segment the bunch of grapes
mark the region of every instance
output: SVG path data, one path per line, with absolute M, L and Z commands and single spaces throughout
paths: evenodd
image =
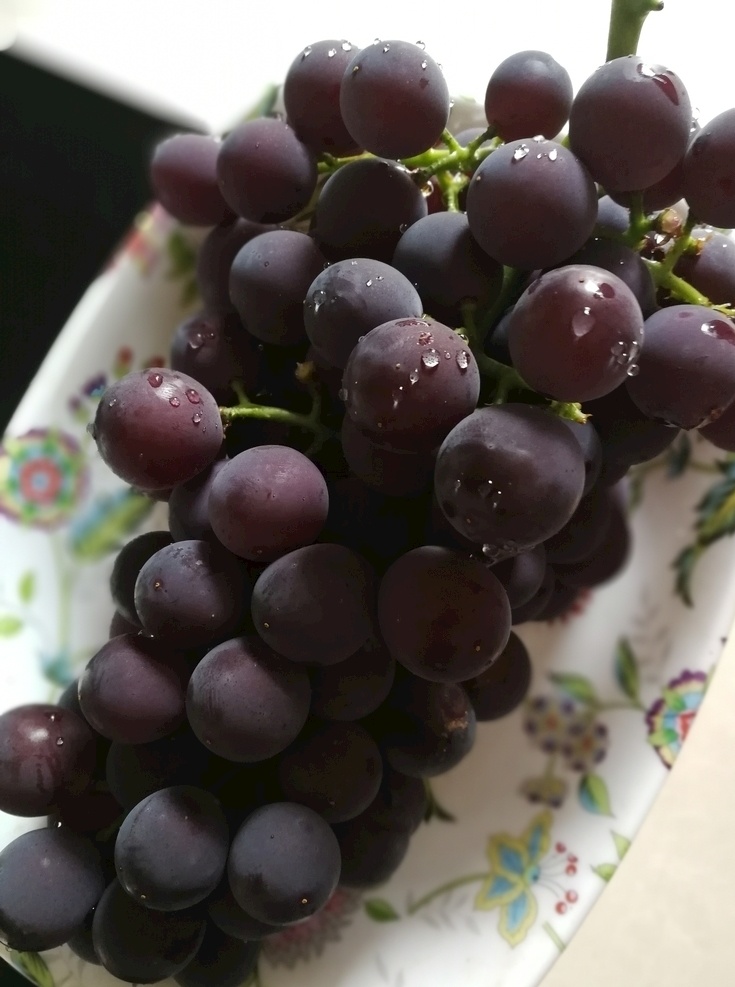
M 190 134 L 172 137 L 154 151 L 151 180 L 159 202 L 183 223 L 211 226 L 196 262 L 203 309 L 176 329 L 170 365 L 127 374 L 104 393 L 91 429 L 105 464 L 131 486 L 169 504 L 169 530 L 139 535 L 119 552 L 110 583 L 116 611 L 108 640 L 56 705 L 27 705 L 0 716 L 0 809 L 23 816 L 48 815 L 48 827 L 23 835 L 0 852 L 0 937 L 18 950 L 45 950 L 63 944 L 122 980 L 145 984 L 173 975 L 183 987 L 234 987 L 252 970 L 260 940 L 318 912 L 338 886 L 374 887 L 397 869 L 427 808 L 426 780 L 451 769 L 472 749 L 477 723 L 505 716 L 523 702 L 530 680 L 530 656 L 511 626 L 561 616 L 582 593 L 616 576 L 629 554 L 622 481 L 630 467 L 659 455 L 682 429 L 699 429 L 719 447 L 735 451 L 735 260 L 718 228 L 735 226 L 735 109 L 698 128 L 679 76 L 632 54 L 610 59 L 573 95 L 568 73 L 546 52 L 522 51 L 495 68 L 482 105 L 458 120 L 440 69 L 421 44 L 380 40 L 360 50 L 340 39 L 308 45 L 293 61 L 282 91 L 283 112 L 241 123 L 222 139 Z

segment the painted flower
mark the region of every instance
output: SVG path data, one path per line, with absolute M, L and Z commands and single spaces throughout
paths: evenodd
M 569 726 L 566 737 L 561 746 L 561 752 L 569 769 L 579 772 L 589 772 L 606 757 L 609 744 L 609 734 L 606 726 L 588 715 L 587 717 L 580 717 Z
M 70 518 L 86 490 L 88 475 L 87 465 L 80 447 L 73 437 L 59 430 L 49 429 L 34 429 L 18 437 L 6 437 L 0 447 L 0 512 L 12 520 L 35 528 L 54 529 Z
M 669 682 L 663 691 L 663 695 L 652 704 L 646 714 L 646 722 L 648 729 L 648 742 L 652 745 L 667 768 L 671 767 L 679 753 L 703 700 L 708 682 L 708 675 L 703 671 L 693 672 L 686 670 Z
M 536 746 L 546 753 L 555 753 L 560 750 L 568 736 L 569 730 L 578 720 L 580 715 L 577 705 L 570 700 L 547 696 L 539 696 L 527 701 L 524 719 L 524 729 Z
M 328 943 L 337 941 L 341 938 L 342 932 L 351 922 L 354 915 L 360 907 L 361 892 L 339 886 L 325 906 L 308 920 L 289 927 L 283 931 L 267 938 L 263 944 L 263 953 L 271 964 L 284 966 L 291 968 L 301 961 L 320 955 Z

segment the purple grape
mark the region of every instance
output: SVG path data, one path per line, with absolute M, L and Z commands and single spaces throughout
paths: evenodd
M 553 266 L 560 263 L 582 246 L 592 233 L 597 217 L 597 198 L 593 181 L 583 164 L 565 146 L 537 137 L 522 141 L 514 141 L 498 148 L 482 162 L 475 172 L 467 192 L 467 217 L 472 235 L 486 253 L 500 263 L 528 270 Z
M 655 287 L 651 275 L 640 255 L 626 245 L 603 236 L 590 239 L 582 248 L 565 262 L 570 265 L 586 265 L 609 271 L 625 283 L 635 297 L 645 318 L 657 309 Z
M 69 938 L 66 944 L 72 952 L 86 963 L 90 963 L 94 965 L 100 965 L 100 961 L 94 948 L 92 928 L 94 915 L 93 909 L 87 915 L 82 926 Z
M 364 818 L 365 813 L 352 820 L 335 826 L 334 830 L 339 846 L 342 862 L 340 882 L 345 887 L 361 889 L 373 888 L 387 881 L 396 871 L 405 858 L 409 849 L 410 834 L 403 829 L 374 826 Z
M 174 487 L 169 500 L 169 529 L 176 542 L 193 539 L 202 540 L 218 543 L 209 519 L 209 499 L 211 488 L 215 478 L 229 460 L 223 459 L 215 461 L 209 468 L 192 479 Z
M 195 956 L 184 969 L 174 975 L 174 980 L 182 987 L 239 987 L 247 981 L 256 968 L 259 950 L 257 943 L 246 942 L 227 936 L 212 923 L 208 923 L 202 942 Z
M 105 887 L 98 855 L 89 841 L 65 829 L 44 828 L 25 833 L 6 845 L 0 853 L 0 936 L 5 946 L 21 952 L 49 950 L 62 945 L 82 928 L 88 913 L 97 903 Z
M 594 489 L 581 500 L 572 517 L 563 528 L 544 543 L 548 560 L 552 564 L 569 564 L 581 561 L 597 549 L 605 537 L 611 517 L 613 498 L 608 488 L 600 486 Z
M 378 156 L 397 159 L 417 155 L 431 147 L 439 140 L 448 120 L 450 105 L 449 92 L 440 67 L 421 47 L 401 40 L 377 41 L 357 52 L 345 69 L 340 92 L 340 109 L 347 130 L 358 145 Z
M 395 448 L 378 442 L 375 435 L 370 435 L 358 428 L 349 417 L 345 416 L 342 423 L 341 434 L 342 449 L 347 463 L 354 475 L 379 492 L 394 497 L 414 496 L 425 492 L 431 488 L 434 465 L 433 453 L 426 450 L 415 452 L 407 449 Z
M 327 823 L 313 810 L 295 803 L 279 802 L 258 809 L 247 818 L 233 839 L 228 864 L 229 883 L 236 901 L 249 914 L 259 921 L 270 924 L 288 924 L 301 921 L 315 913 L 327 902 L 338 882 L 340 870 L 340 851 L 336 838 Z
M 585 484 L 583 490 L 583 495 L 588 494 L 597 481 L 602 467 L 602 448 L 599 434 L 591 423 L 585 423 L 575 422 L 568 419 L 562 419 L 563 422 L 579 442 L 584 459 L 585 473 Z
M 188 728 L 183 728 L 159 740 L 143 744 L 112 743 L 107 754 L 106 767 L 106 781 L 116 800 L 128 811 L 148 796 L 161 789 L 183 784 L 198 785 L 203 783 L 210 755 Z
M 207 900 L 207 908 L 209 917 L 212 923 L 229 937 L 246 942 L 253 942 L 261 940 L 280 931 L 284 927 L 258 921 L 247 914 L 235 900 L 226 877 L 213 895 Z
M 306 672 L 290 664 L 257 639 L 238 638 L 226 642 L 211 650 L 194 670 L 188 687 L 187 710 L 190 725 L 203 745 L 220 756 L 237 763 L 264 760 L 284 750 L 298 735 L 306 720 L 309 711 L 310 689 Z
M 258 356 L 255 339 L 245 331 L 236 314 L 213 315 L 199 313 L 181 322 L 174 335 L 171 350 L 171 368 L 197 380 L 222 405 L 235 403 L 235 393 L 230 385 L 236 378 L 247 392 L 251 392 L 255 385 Z
M 541 135 L 547 138 L 556 137 L 568 119 L 572 104 L 573 90 L 570 77 L 566 70 L 548 54 L 542 51 L 530 50 L 513 54 L 500 63 L 491 76 L 485 96 L 485 111 L 488 122 L 505 142 Z
M 732 304 L 735 300 L 735 243 L 730 236 L 705 228 L 700 227 L 694 230 L 692 235 L 698 245 L 695 252 L 684 254 L 678 261 L 674 270 L 676 274 L 690 283 L 714 304 Z
M 538 622 L 550 623 L 565 617 L 572 611 L 583 590 L 578 587 L 567 584 L 556 578 L 550 596 L 542 609 L 533 619 Z
M 717 227 L 735 228 L 735 167 L 733 156 L 735 149 L 735 109 L 729 109 L 715 117 L 694 136 L 684 159 L 684 173 L 683 192 L 692 214 L 701 222 Z
M 219 454 L 223 438 L 218 405 L 212 395 L 191 377 L 163 368 L 152 368 L 128 374 L 108 387 L 98 405 L 92 432 L 102 459 L 115 474 L 133 486 L 146 490 L 169 488 L 202 472 Z
M 196 266 L 196 281 L 205 311 L 211 315 L 225 315 L 233 311 L 229 290 L 230 269 L 237 253 L 250 240 L 262 233 L 272 231 L 275 227 L 251 222 L 240 218 L 236 218 L 212 228 L 197 251 Z
M 532 669 L 528 652 L 524 644 L 515 633 L 511 632 L 506 646 L 493 664 L 474 678 L 463 683 L 479 722 L 496 720 L 509 714 L 518 707 L 527 695 L 531 680 Z
M 630 223 L 629 209 L 612 199 L 608 194 L 598 199 L 598 211 L 596 228 L 599 233 L 626 233 Z
M 150 168 L 151 185 L 158 200 L 168 212 L 183 223 L 206 226 L 213 225 L 221 222 L 231 215 L 230 208 L 223 198 L 217 183 L 217 160 L 221 143 L 214 137 L 195 134 L 176 134 L 159 144 L 154 151 Z
M 533 548 L 501 561 L 492 566 L 492 571 L 505 590 L 510 607 L 514 609 L 528 602 L 539 590 L 543 581 L 546 570 L 546 552 L 543 542 Z
M 553 593 L 556 582 L 556 577 L 552 567 L 548 566 L 541 585 L 535 595 L 526 603 L 512 610 L 512 626 L 516 626 L 535 619 L 541 613 L 548 603 Z
M 560 582 L 575 588 L 593 588 L 608 582 L 620 574 L 629 558 L 631 549 L 631 538 L 623 507 L 620 503 L 613 502 L 611 516 L 604 538 L 599 546 L 584 560 L 568 565 L 558 565 L 553 568 Z
M 138 633 L 140 629 L 139 624 L 134 624 L 127 619 L 124 615 L 115 610 L 110 622 L 108 636 L 111 639 L 118 636 L 131 633 L 134 634 Z
M 346 40 L 329 39 L 307 45 L 292 63 L 286 74 L 283 90 L 283 99 L 288 121 L 300 139 L 316 153 L 327 152 L 339 156 L 357 152 L 358 147 L 348 132 L 340 112 L 340 90 L 345 69 L 357 52 L 356 47 Z
M 735 452 L 735 400 L 715 421 L 701 428 L 700 433 L 717 448 L 730 452 Z
M 311 151 L 299 141 L 293 130 L 281 120 L 273 118 L 260 118 L 241 123 L 229 133 L 222 143 L 217 161 L 217 172 L 220 190 L 226 202 L 242 218 L 258 223 L 279 223 L 293 217 L 307 205 L 316 187 L 317 175 L 316 161 Z
M 441 323 L 426 319 L 398 319 L 376 327 L 355 346 L 345 369 L 343 380 L 346 411 L 356 425 L 393 446 L 414 450 L 434 448 L 450 430 L 476 407 L 479 394 L 480 376 L 474 357 L 461 337 Z
M 134 595 L 135 583 L 144 564 L 157 552 L 172 542 L 171 534 L 165 531 L 154 531 L 144 533 L 135 537 L 120 549 L 115 561 L 110 579 L 111 595 L 116 608 L 129 624 L 133 633 L 137 633 L 141 625 L 135 606 Z M 128 633 L 128 630 L 121 630 L 120 633 Z
M 692 114 L 690 101 L 685 88 L 676 74 L 663 66 L 646 64 L 639 55 L 628 55 L 611 60 L 599 67 L 585 82 L 575 97 L 570 115 L 569 136 L 571 149 L 586 164 L 595 180 L 603 185 L 608 192 L 645 189 L 664 178 L 684 155 L 688 145 Z
M 371 830 L 382 828 L 395 831 L 402 831 L 411 836 L 417 830 L 425 818 L 429 802 L 426 783 L 421 779 L 402 774 L 385 763 L 380 788 L 375 798 L 364 812 L 355 818 L 354 822 Z
M 351 656 L 338 664 L 333 666 L 315 668 L 311 675 L 312 695 L 311 711 L 313 715 L 329 720 L 342 721 L 354 721 L 362 718 L 376 710 L 389 694 L 395 675 L 395 661 L 382 643 L 370 638 L 363 646 Z

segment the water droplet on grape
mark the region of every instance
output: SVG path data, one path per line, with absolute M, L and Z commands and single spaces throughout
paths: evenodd
M 204 337 L 201 331 L 195 329 L 189 336 L 188 341 L 188 345 L 190 349 L 195 351 L 201 348 L 204 343 Z
M 151 387 L 156 388 L 160 387 L 163 382 L 163 376 L 158 373 L 150 373 L 147 378 L 149 383 Z
M 548 155 L 548 159 L 551 161 L 556 161 L 558 156 L 558 152 L 556 148 L 552 148 L 549 152 Z
M 419 379 L 419 375 L 418 370 L 412 370 L 409 375 L 409 382 L 413 385 L 417 383 Z
M 584 336 L 593 329 L 596 323 L 596 318 L 592 316 L 590 307 L 586 306 L 584 308 L 573 315 L 571 321 L 571 327 L 575 337 L 580 338 Z
M 63 738 L 59 736 L 56 740 L 56 746 L 59 747 L 63 746 L 64 742 Z
M 347 41 L 343 41 L 341 45 L 342 50 L 346 52 L 352 51 L 352 47 L 353 47 L 351 43 Z
M 428 64 L 426 60 L 422 60 L 421 65 L 422 70 L 426 70 Z
M 192 420 L 193 424 L 198 425 L 201 423 L 203 417 L 200 412 L 195 412 L 192 416 Z
M 457 354 L 456 359 L 457 364 L 460 370 L 464 371 L 468 368 L 469 364 L 469 355 L 466 351 L 462 350 Z
M 172 407 L 177 408 L 180 406 L 180 401 L 178 397 L 174 396 L 173 396 L 169 398 L 169 403 Z
M 429 369 L 432 369 L 437 367 L 440 361 L 439 353 L 433 348 L 422 354 L 421 360 L 424 366 Z
M 352 74 L 354 75 L 355 74 L 359 71 L 360 67 L 359 65 L 355 65 L 352 70 Z
M 264 622 L 263 625 L 264 629 L 270 629 L 270 625 L 268 622 Z
M 348 390 L 345 388 L 341 388 L 338 393 L 338 396 L 341 401 L 346 402 L 348 398 L 349 394 Z
M 306 46 L 303 51 L 302 54 L 302 61 L 307 58 L 310 54 L 312 50 L 312 46 Z
M 444 356 L 446 360 L 450 360 L 451 358 L 451 354 L 449 351 L 445 351 Z
M 640 366 L 636 363 L 632 362 L 629 366 L 627 370 L 627 377 L 634 377 L 638 375 L 640 371 Z
M 314 313 L 318 312 L 318 311 L 322 304 L 326 301 L 327 297 L 326 292 L 322 290 L 316 290 L 312 296 L 311 301 Z
M 419 333 L 417 340 L 417 344 L 421 346 L 425 346 L 431 344 L 433 341 L 433 336 L 431 332 L 425 332 L 423 331 Z
M 512 159 L 517 162 L 523 160 L 529 153 L 529 149 L 526 144 L 522 144 L 518 147 L 517 147 L 513 153 Z
M 645 63 L 641 63 L 637 68 L 638 73 L 645 78 L 654 78 L 656 74 L 655 70 L 650 66 Z
M 365 335 L 362 335 L 358 337 L 358 343 L 360 343 L 365 339 Z
M 269 267 L 270 262 L 266 260 L 263 265 L 265 269 L 266 268 Z
M 383 50 L 383 53 L 388 53 L 386 52 L 390 51 L 390 45 L 391 44 L 387 43 L 383 46 L 382 52 Z
M 399 226 L 399 232 L 401 233 L 405 233 L 408 228 L 408 224 L 406 223 L 401 223 Z
M 372 279 L 370 279 L 365 283 L 366 285 L 366 287 L 371 287 L 373 283 Z
M 415 43 L 418 48 L 422 50 L 425 50 L 425 43 L 420 40 Z
M 113 398 L 108 401 L 108 407 L 110 408 L 114 407 L 117 403 L 117 398 Z
M 332 48 L 328 50 L 327 55 L 328 58 L 332 58 L 336 56 L 337 52 L 336 48 Z
M 376 278 L 377 282 L 378 280 L 379 282 L 384 280 L 384 276 L 380 275 L 379 274 Z
M 188 388 L 186 391 L 186 396 L 188 400 L 191 404 L 201 404 L 201 397 L 199 392 L 192 388 Z
M 376 37 L 373 42 L 373 45 L 377 45 L 381 43 L 381 39 L 377 37 Z

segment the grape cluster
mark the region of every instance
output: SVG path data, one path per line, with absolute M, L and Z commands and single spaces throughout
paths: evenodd
M 63 944 L 123 980 L 146 984 L 173 975 L 183 987 L 235 987 L 254 965 L 260 940 L 318 912 L 339 884 L 366 889 L 388 878 L 401 862 L 427 807 L 426 779 L 450 770 L 472 749 L 479 721 L 492 721 L 517 709 L 530 687 L 531 659 L 513 626 L 564 616 L 579 594 L 616 576 L 629 556 L 623 480 L 630 467 L 661 454 L 681 429 L 699 429 L 719 447 L 735 450 L 735 257 L 727 239 L 710 227 L 735 225 L 735 110 L 697 129 L 686 90 L 674 72 L 631 55 L 610 59 L 574 95 L 567 72 L 543 51 L 520 52 L 496 67 L 471 129 L 456 127 L 442 70 L 420 44 L 382 40 L 359 50 L 347 41 L 326 39 L 297 54 L 282 89 L 285 112 L 242 122 L 223 138 L 176 135 L 156 149 L 150 174 L 158 200 L 181 222 L 211 226 L 196 259 L 202 310 L 177 328 L 170 365 L 129 374 L 107 388 L 90 429 L 105 464 L 131 486 L 169 504 L 170 530 L 139 535 L 119 552 L 110 581 L 115 609 L 109 639 L 56 705 L 26 705 L 0 716 L 0 809 L 23 816 L 48 815 L 49 825 L 19 838 L 0 852 L 0 937 L 19 951 Z M 691 208 L 686 220 L 667 208 L 685 196 Z

